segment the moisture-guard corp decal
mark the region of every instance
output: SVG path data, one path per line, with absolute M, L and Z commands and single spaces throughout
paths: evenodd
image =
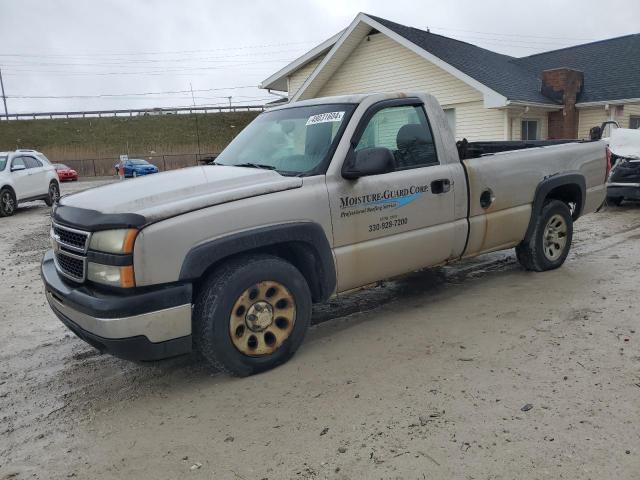
M 370 194 L 366 194 L 357 196 L 348 196 L 340 197 L 340 201 L 341 217 L 348 217 L 365 213 L 372 213 L 389 209 L 394 209 L 401 208 L 420 198 L 423 194 L 429 190 L 429 185 L 416 185 L 406 188 L 391 190 L 387 190 Z

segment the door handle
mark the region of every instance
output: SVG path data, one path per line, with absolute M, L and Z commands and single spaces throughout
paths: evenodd
M 450 191 L 451 183 L 449 179 L 439 179 L 431 182 L 431 192 L 434 194 L 441 194 Z

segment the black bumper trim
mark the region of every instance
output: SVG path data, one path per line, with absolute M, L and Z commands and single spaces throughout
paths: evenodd
M 91 333 L 83 329 L 55 308 L 55 306 L 50 304 L 53 311 L 63 324 L 67 327 L 81 339 L 100 351 L 109 353 L 117 357 L 128 360 L 149 361 L 159 360 L 186 354 L 192 351 L 192 336 L 190 335 L 162 342 L 154 343 L 150 341 L 144 336 L 138 336 L 120 339 L 109 339 Z
M 629 199 L 640 199 L 640 188 L 636 187 L 612 186 L 607 186 L 607 196 L 612 197 L 623 197 Z
M 120 294 L 104 293 L 89 288 L 85 285 L 72 285 L 61 277 L 55 266 L 53 253 L 50 249 L 44 256 L 41 267 L 41 276 L 47 290 L 64 300 L 64 304 L 76 310 L 98 318 L 117 318 L 137 315 L 187 304 L 192 302 L 192 287 L 191 283 L 172 284 L 151 289 L 134 289 L 130 292 L 124 292 Z

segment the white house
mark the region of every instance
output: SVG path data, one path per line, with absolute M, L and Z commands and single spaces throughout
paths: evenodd
M 261 83 L 260 88 L 287 93 L 290 100 L 356 93 L 400 91 L 425 91 L 434 95 L 443 106 L 458 139 L 466 138 L 470 141 L 571 138 L 586 138 L 590 128 L 610 119 L 616 120 L 624 127 L 637 128 L 640 124 L 640 33 L 520 58 L 499 54 L 468 43 L 399 24 L 361 12 L 347 28 L 292 62 Z

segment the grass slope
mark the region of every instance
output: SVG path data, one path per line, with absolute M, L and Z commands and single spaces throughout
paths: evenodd
M 78 158 L 89 155 L 108 155 L 126 152 L 139 153 L 152 151 L 163 152 L 179 152 L 185 146 L 193 147 L 196 143 L 196 115 L 163 115 L 156 116 L 58 119 L 50 120 L 27 120 L 0 122 L 0 151 L 21 148 L 33 148 L 45 152 L 68 153 L 71 157 Z M 214 152 L 220 150 L 252 120 L 256 117 L 257 112 L 228 112 L 197 115 L 201 143 L 204 151 Z

